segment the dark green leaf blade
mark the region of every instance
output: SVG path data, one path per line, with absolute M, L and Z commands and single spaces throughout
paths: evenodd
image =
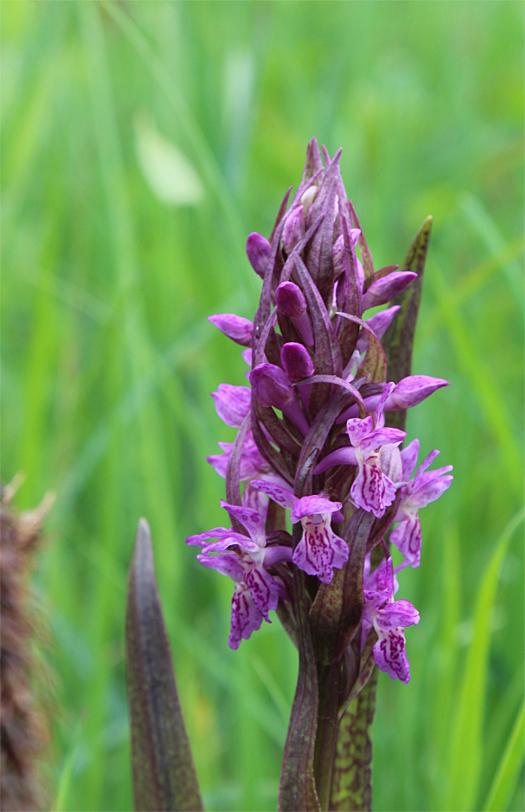
M 177 692 L 170 649 L 156 583 L 150 531 L 146 520 L 140 519 L 134 551 L 129 573 L 126 630 L 127 667 L 131 733 L 133 788 L 135 809 L 144 811 L 183 812 L 203 809 L 196 773 Z
M 371 774 L 372 748 L 371 729 L 374 717 L 377 683 L 377 669 L 375 668 L 367 684 L 346 711 L 340 723 L 336 756 L 333 775 L 330 809 L 339 812 L 343 810 L 350 812 L 369 812 L 372 808 L 372 793 Z
M 388 380 L 397 382 L 411 374 L 413 345 L 420 301 L 421 297 L 423 277 L 433 217 L 429 216 L 424 221 L 410 248 L 400 271 L 409 271 L 417 273 L 418 277 L 400 294 L 393 300 L 392 304 L 401 305 L 401 309 L 397 313 L 382 340 L 388 361 Z M 388 414 L 387 425 L 405 430 L 406 422 L 406 410 Z

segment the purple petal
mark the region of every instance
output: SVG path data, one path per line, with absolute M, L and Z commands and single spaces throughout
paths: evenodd
M 408 286 L 418 275 L 412 272 L 394 272 L 372 283 L 366 292 L 363 298 L 363 311 L 373 307 L 379 306 L 392 300 Z
M 391 533 L 390 540 L 399 550 L 411 565 L 416 569 L 420 564 L 422 533 L 421 532 L 421 526 L 417 511 L 411 511 Z
M 381 471 L 397 486 L 403 481 L 402 472 L 402 464 L 400 451 L 396 444 L 388 444 L 381 447 L 380 458 Z
M 357 461 L 355 448 L 347 447 L 346 447 L 335 450 L 324 457 L 314 470 L 315 475 L 322 473 L 334 466 L 344 464 L 357 466 Z
M 230 528 L 229 529 L 222 527 L 216 527 L 208 531 L 188 537 L 185 542 L 189 545 L 201 545 L 207 544 L 209 539 L 216 538 L 223 538 L 236 535 L 234 531 Z
M 363 453 L 367 453 L 378 449 L 383 446 L 388 445 L 395 444 L 399 445 L 406 437 L 406 432 L 399 429 L 391 428 L 379 428 L 370 432 L 361 442 L 359 446 Z
M 246 529 L 253 540 L 261 547 L 265 547 L 265 530 L 264 523 L 259 513 L 246 507 L 240 506 L 236 506 L 229 504 L 222 499 L 219 504 L 227 510 L 230 515 L 235 517 Z
M 282 237 L 283 247 L 288 255 L 305 234 L 304 223 L 303 206 L 299 205 L 289 213 L 283 230 Z
M 229 645 L 233 650 L 238 648 L 242 639 L 249 639 L 252 632 L 259 629 L 263 620 L 263 616 L 255 604 L 253 599 L 247 586 L 241 583 L 236 585 L 232 601 L 231 629 L 229 639 Z
M 372 430 L 372 418 L 369 416 L 363 419 L 359 418 L 352 418 L 347 421 L 346 430 L 351 442 L 354 447 L 359 447 L 361 443 L 367 435 L 369 435 Z
M 248 387 L 240 386 L 235 386 L 228 384 L 220 384 L 217 391 L 210 394 L 214 400 L 217 413 L 226 425 L 239 428 L 250 410 L 251 400 L 251 391 Z
M 240 345 L 247 346 L 251 344 L 253 329 L 253 323 L 247 319 L 233 314 L 221 314 L 208 316 L 208 320 L 213 324 L 227 336 Z
M 292 547 L 278 546 L 265 547 L 264 560 L 264 567 L 268 568 L 277 563 L 285 561 L 292 561 Z
M 315 575 L 324 583 L 329 583 L 333 579 L 333 567 L 340 569 L 348 559 L 349 553 L 348 545 L 331 531 L 323 521 L 316 525 L 307 521 L 301 540 L 294 551 L 292 560 L 297 566 L 308 574 Z
M 313 376 L 315 369 L 314 364 L 307 349 L 301 344 L 294 342 L 288 342 L 283 345 L 280 355 L 283 367 L 290 381 L 295 382 Z
M 420 481 L 416 481 L 418 487 L 414 487 L 409 496 L 410 504 L 419 509 L 438 499 L 450 486 L 453 480 L 453 475 L 441 476 L 446 471 L 451 470 L 452 466 L 446 466 L 444 468 L 429 472 L 422 477 Z
M 405 684 L 409 682 L 410 678 L 410 665 L 406 655 L 404 634 L 402 629 L 391 629 L 380 637 L 373 649 L 375 662 L 380 670 L 386 672 L 393 679 L 397 678 Z
M 306 300 L 302 291 L 295 283 L 289 281 L 285 281 L 278 286 L 275 292 L 275 301 L 276 305 L 281 312 L 288 317 L 297 318 L 301 316 L 307 310 Z
M 266 238 L 254 231 L 247 237 L 246 250 L 250 263 L 257 274 L 263 278 L 265 274 L 266 269 L 271 253 L 271 244 Z
M 268 614 L 269 610 L 276 610 L 279 598 L 280 590 L 279 582 L 262 567 L 255 567 L 245 572 L 244 580 L 249 589 L 256 606 L 266 620 L 269 621 Z
M 291 512 L 290 518 L 292 524 L 297 523 L 301 518 L 318 514 L 331 514 L 341 509 L 342 503 L 338 502 L 334 502 L 324 497 L 314 495 L 301 498 L 297 500 Z
M 419 624 L 420 614 L 408 600 L 398 600 L 392 603 L 389 603 L 379 610 L 376 617 L 377 628 L 382 631 Z
M 377 518 L 383 517 L 386 508 L 394 501 L 396 490 L 395 486 L 381 470 L 378 456 L 362 463 L 359 468 L 358 474 L 352 486 L 350 493 L 355 504 L 368 512 L 372 511 Z
M 204 566 L 208 568 L 217 570 L 219 573 L 227 576 L 238 582 L 242 581 L 244 574 L 244 569 L 238 556 L 234 553 L 227 553 L 211 557 L 201 554 L 197 555 L 197 560 Z
M 261 405 L 265 407 L 273 406 L 281 410 L 294 396 L 294 391 L 290 384 L 286 375 L 279 367 L 269 363 L 265 363 L 257 366 L 251 372 L 249 378 L 255 394 Z
M 298 500 L 292 493 L 277 485 L 271 482 L 260 480 L 252 480 L 251 485 L 254 488 L 261 491 L 271 498 L 276 503 L 287 509 L 292 509 Z
M 405 482 L 409 479 L 416 465 L 420 445 L 418 439 L 414 439 L 400 452 L 402 464 L 402 477 Z

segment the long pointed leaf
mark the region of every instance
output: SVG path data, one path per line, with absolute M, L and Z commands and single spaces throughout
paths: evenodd
M 492 785 L 483 812 L 500 812 L 507 809 L 511 799 L 519 772 L 523 764 L 524 756 L 523 750 L 525 729 L 525 707 L 522 703 L 522 706 Z
M 377 669 L 374 669 L 369 681 L 358 696 L 351 704 L 341 720 L 339 732 L 332 784 L 330 810 L 337 812 L 344 810 L 351 811 L 368 812 L 372 809 L 371 772 L 372 753 L 371 730 L 374 716 L 377 681 Z
M 403 378 L 411 374 L 412 356 L 416 324 L 421 296 L 423 277 L 432 223 L 432 216 L 425 219 L 408 252 L 400 271 L 409 271 L 417 273 L 418 277 L 400 294 L 393 300 L 392 304 L 401 305 L 401 309 L 397 313 L 382 340 L 388 359 L 388 379 L 397 383 Z M 388 425 L 404 430 L 406 423 L 406 410 L 392 413 L 387 421 Z
M 150 531 L 146 520 L 140 519 L 134 553 L 129 574 L 126 628 L 128 687 L 130 713 L 133 786 L 135 809 L 147 812 L 180 812 L 203 809 L 189 742 L 178 697 L 169 644 L 156 583 Z
M 510 539 L 519 523 L 523 520 L 524 514 L 523 509 L 506 528 L 496 547 L 482 579 L 477 596 L 474 617 L 474 635 L 467 654 L 463 679 L 458 699 L 458 711 L 453 727 L 449 744 L 449 766 L 448 773 L 450 780 L 444 807 L 462 812 L 475 809 L 482 759 L 482 737 L 489 650 L 491 634 L 491 620 L 500 572 Z

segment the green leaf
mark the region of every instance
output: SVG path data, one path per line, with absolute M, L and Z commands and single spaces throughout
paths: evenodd
M 156 583 L 150 532 L 146 520 L 140 519 L 129 575 L 126 626 L 128 688 L 131 729 L 132 770 L 135 810 L 168 812 L 203 809 L 196 773 L 177 692 L 170 649 Z
M 408 252 L 400 271 L 405 272 L 409 271 L 417 273 L 418 277 L 400 294 L 393 300 L 392 305 L 401 305 L 401 309 L 396 314 L 382 341 L 388 360 L 388 380 L 397 382 L 411 374 L 413 345 L 420 301 L 421 297 L 423 276 L 432 224 L 432 216 L 425 219 Z M 390 414 L 386 424 L 404 430 L 406 423 L 406 410 Z
M 371 730 L 374 716 L 377 685 L 377 669 L 374 669 L 369 681 L 358 696 L 350 705 L 344 714 L 340 723 L 332 785 L 330 809 L 339 812 L 344 810 L 368 812 L 372 807 L 372 794 L 371 773 L 372 751 Z
M 485 804 L 483 808 L 484 812 L 500 812 L 507 809 L 512 797 L 516 781 L 524 760 L 524 752 L 523 748 L 525 731 L 525 703 L 522 706 L 492 785 Z
M 508 525 L 498 543 L 486 569 L 478 591 L 474 614 L 474 630 L 473 639 L 467 654 L 463 679 L 460 690 L 457 709 L 449 744 L 449 760 L 448 769 L 449 783 L 443 808 L 464 812 L 475 809 L 481 769 L 483 748 L 482 740 L 489 652 L 491 633 L 491 620 L 501 567 L 512 535 L 524 516 L 523 508 Z

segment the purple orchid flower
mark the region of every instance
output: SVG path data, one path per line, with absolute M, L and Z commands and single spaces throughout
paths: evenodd
M 298 498 L 287 490 L 273 483 L 261 480 L 253 480 L 251 485 L 264 493 L 281 506 L 291 510 L 290 519 L 293 525 L 301 521 L 303 529 L 302 537 L 293 553 L 292 560 L 298 567 L 310 575 L 315 575 L 324 583 L 330 583 L 333 577 L 333 568 L 341 568 L 348 559 L 349 551 L 347 543 L 335 534 L 331 528 L 332 515 L 339 512 L 342 506 L 341 502 L 333 502 L 322 496 L 316 495 Z
M 374 659 L 379 669 L 389 674 L 392 679 L 397 679 L 406 684 L 410 679 L 410 665 L 406 656 L 404 628 L 419 623 L 419 613 L 408 600 L 393 600 L 397 587 L 391 557 L 384 558 L 375 571 L 366 573 L 370 566 L 370 556 L 365 563 L 364 588 L 363 632 L 365 636 L 372 625 L 379 637 L 373 648 Z
M 446 466 L 430 471 L 426 471 L 440 452 L 436 450 L 431 452 L 417 470 L 415 476 L 411 481 L 407 482 L 413 471 L 416 463 L 419 451 L 419 440 L 415 439 L 406 448 L 401 451 L 402 478 L 407 484 L 402 488 L 400 501 L 394 521 L 401 523 L 392 532 L 390 538 L 413 567 L 418 567 L 420 563 L 421 549 L 421 526 L 418 514 L 419 509 L 438 499 L 450 486 L 453 480 L 453 476 L 447 474 L 453 469 L 452 465 Z
M 269 622 L 268 610 L 275 610 L 283 588 L 282 584 L 268 572 L 267 568 L 279 562 L 291 560 L 292 554 L 291 548 L 283 546 L 266 546 L 266 538 L 263 518 L 258 512 L 243 506 L 233 506 L 221 499 L 221 505 L 246 528 L 249 535 L 245 535 L 230 528 L 218 527 L 206 532 L 188 537 L 187 544 L 203 546 L 203 552 L 196 557 L 200 563 L 232 578 L 236 584 L 232 601 L 231 631 L 229 641 L 230 648 L 237 649 L 242 639 L 248 639 L 252 632 L 259 629 L 263 619 Z M 235 552 L 225 552 L 233 547 Z
M 217 391 L 211 393 L 216 409 L 218 415 L 226 425 L 237 428 L 241 426 L 244 419 L 250 410 L 251 396 L 251 391 L 248 387 L 231 385 L 224 383 L 219 385 Z

